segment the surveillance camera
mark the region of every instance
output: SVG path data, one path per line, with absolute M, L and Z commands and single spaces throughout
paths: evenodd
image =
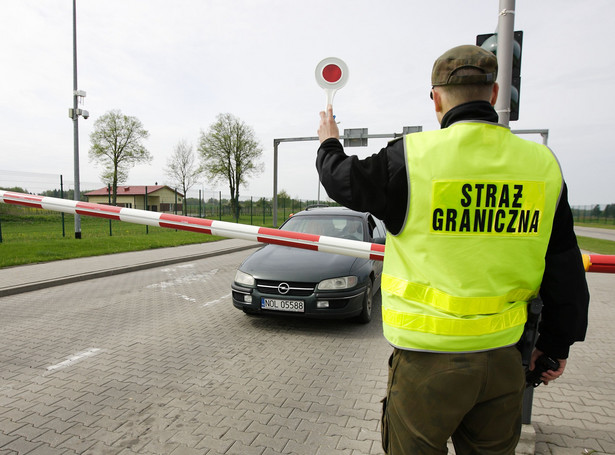
M 81 116 L 82 115 L 84 119 L 88 119 L 89 117 L 89 112 L 86 110 L 82 110 L 81 112 Z

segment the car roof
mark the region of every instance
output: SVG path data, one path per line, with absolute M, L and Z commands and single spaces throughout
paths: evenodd
M 340 207 L 336 206 L 330 207 L 324 207 L 320 206 L 316 207 L 308 206 L 306 209 L 296 213 L 292 216 L 295 216 L 326 215 L 331 216 L 341 215 L 344 216 L 355 216 L 365 218 L 369 215 L 368 213 L 360 212 L 349 209 L 345 207 Z

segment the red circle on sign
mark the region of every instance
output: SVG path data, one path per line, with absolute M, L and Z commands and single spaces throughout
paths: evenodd
M 325 80 L 330 83 L 337 82 L 342 76 L 342 72 L 341 68 L 337 65 L 333 64 L 329 64 L 324 67 L 322 71 L 322 75 Z

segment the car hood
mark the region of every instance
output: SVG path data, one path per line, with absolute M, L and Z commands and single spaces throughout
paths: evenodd
M 268 245 L 251 254 L 240 266 L 240 270 L 253 276 L 258 279 L 273 280 L 316 282 L 329 278 L 356 274 L 357 268 L 368 260 L 336 254 L 326 253 L 276 245 Z

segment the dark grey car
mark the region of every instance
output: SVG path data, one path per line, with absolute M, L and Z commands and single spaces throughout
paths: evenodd
M 250 255 L 239 267 L 232 285 L 232 299 L 235 307 L 247 313 L 282 314 L 319 318 L 355 318 L 364 323 L 371 321 L 373 294 L 379 289 L 383 262 L 277 245 L 266 245 Z M 384 224 L 370 214 L 337 207 L 307 209 L 292 216 L 281 226 L 282 230 L 358 240 L 375 243 L 384 243 L 386 233 Z

